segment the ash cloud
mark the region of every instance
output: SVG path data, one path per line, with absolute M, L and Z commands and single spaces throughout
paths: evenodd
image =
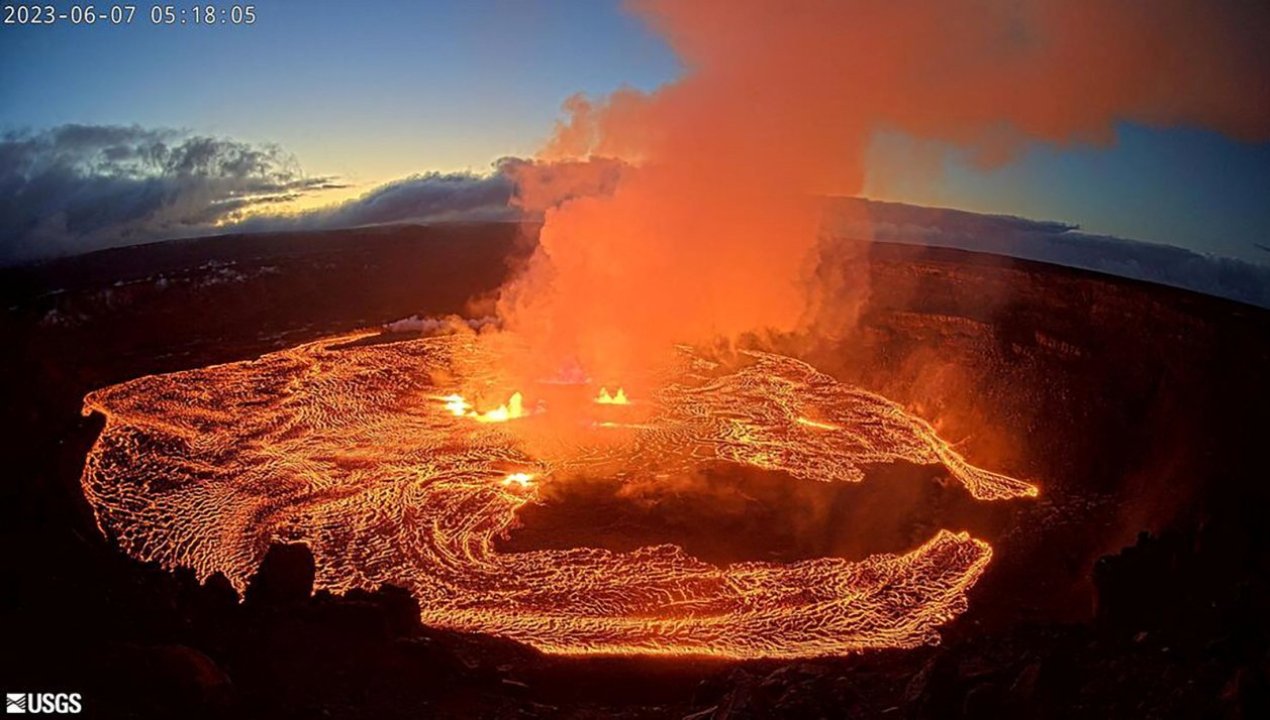
M 331 177 L 307 177 L 293 158 L 276 145 L 261 145 L 167 129 L 72 124 L 39 131 L 10 131 L 0 135 L 0 265 L 111 247 L 206 233 L 212 228 L 235 219 L 253 208 L 289 201 L 309 192 L 338 186 Z

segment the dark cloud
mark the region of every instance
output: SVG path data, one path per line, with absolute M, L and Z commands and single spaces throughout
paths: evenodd
M 426 173 L 382 185 L 362 196 L 337 205 L 290 215 L 258 214 L 234 226 L 237 231 L 313 230 L 408 222 L 480 221 L 509 221 L 540 218 L 544 210 L 576 197 L 611 194 L 625 165 L 615 160 L 599 159 L 576 161 L 545 162 L 506 156 L 495 162 L 490 173 Z
M 610 193 L 623 166 L 608 160 L 548 163 L 504 157 L 487 173 L 427 173 L 380 185 L 355 200 L 297 213 L 271 210 L 313 192 L 341 187 L 332 177 L 307 177 L 293 157 L 276 146 L 134 126 L 67 125 L 37 132 L 15 131 L 0 135 L 0 265 L 165 239 L 222 233 L 330 229 L 405 222 L 503 221 L 540 217 L 543 210 L 574 196 Z
M 434 172 L 397 180 L 375 188 L 361 197 L 332 206 L 294 214 L 262 214 L 247 218 L 234 226 L 234 230 L 247 232 L 341 228 L 393 223 L 465 220 L 514 220 L 521 214 L 510 205 L 515 189 L 512 179 L 502 171 L 486 175 L 470 173 L 438 173 Z
M 68 125 L 37 132 L 11 131 L 0 135 L 0 265 L 102 248 L 204 233 L 257 206 L 282 202 L 335 184 L 331 178 L 305 176 L 293 158 L 278 147 L 184 133 L 179 131 L 128 126 Z

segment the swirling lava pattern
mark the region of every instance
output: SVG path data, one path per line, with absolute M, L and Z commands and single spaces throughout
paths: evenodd
M 899 461 L 943 464 L 977 499 L 992 500 L 1036 494 L 1027 483 L 973 467 L 935 435 L 930 426 L 883 398 L 846 386 L 793 358 L 750 352 L 738 367 L 720 367 L 687 351 L 655 396 L 632 401 L 647 413 L 640 422 L 592 421 L 576 443 L 527 443 L 514 425 L 537 417 L 492 425 L 448 412 L 442 399 L 486 382 L 492 361 L 473 338 L 450 337 L 365 345 L 352 336 L 308 344 L 250 361 L 137 379 L 88 394 L 83 411 L 103 413 L 107 424 L 87 459 L 81 482 L 102 530 L 136 558 L 192 568 L 202 576 L 222 570 L 241 588 L 272 540 L 306 541 L 317 559 L 318 585 L 333 591 L 390 583 L 409 588 L 419 599 L 425 624 L 514 638 L 551 653 L 700 654 L 742 658 L 835 655 L 866 648 L 909 647 L 938 640 L 934 629 L 966 609 L 965 593 L 983 572 L 993 552 L 986 542 L 945 530 L 905 555 L 877 555 L 858 562 L 824 558 L 785 564 L 754 561 L 714 567 L 669 544 L 622 553 L 592 548 L 500 553 L 493 542 L 515 525 L 518 509 L 537 500 L 542 484 L 575 473 L 670 476 L 708 462 L 751 465 L 827 482 L 860 482 L 865 464 Z M 553 447 L 531 454 L 528 445 Z

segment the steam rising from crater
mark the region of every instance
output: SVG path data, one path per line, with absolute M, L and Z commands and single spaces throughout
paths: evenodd
M 1270 139 L 1270 93 L 1264 92 L 1270 17 L 1253 3 L 1225 2 L 1063 0 L 943 2 L 678 2 L 651 0 L 630 7 L 668 40 L 687 68 L 682 78 L 649 93 L 624 88 L 604 98 L 573 97 L 539 160 L 516 174 L 523 204 L 546 213 L 539 246 L 523 275 L 505 291 L 500 310 L 545 371 L 576 360 L 604 382 L 619 381 L 674 342 L 694 342 L 760 328 L 793 329 L 811 318 L 813 254 L 821 221 L 815 196 L 859 194 L 866 178 L 866 149 L 877 130 L 893 130 L 969 148 L 986 165 L 1006 160 L 1023 141 L 1109 142 L 1115 121 L 1208 127 L 1244 139 Z M 579 186 L 598 187 L 588 159 L 627 165 L 598 192 L 561 196 L 557 189 L 573 176 Z

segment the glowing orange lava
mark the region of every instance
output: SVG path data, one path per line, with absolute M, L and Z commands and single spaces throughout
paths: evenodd
M 798 424 L 823 430 L 837 430 L 841 429 L 840 427 L 832 424 L 818 421 L 814 421 L 804 417 L 800 417 L 795 420 Z
M 505 486 L 510 486 L 514 485 L 523 488 L 529 487 L 532 483 L 534 479 L 534 475 L 527 473 L 519 472 L 508 474 L 502 481 Z
M 607 388 L 601 388 L 600 393 L 595 400 L 596 404 L 609 405 L 625 405 L 630 403 L 623 389 L 619 387 L 615 394 L 610 395 Z
M 496 408 L 483 412 L 477 412 L 473 407 L 462 395 L 455 393 L 434 398 L 442 403 L 449 413 L 457 417 L 469 417 L 481 422 L 489 423 L 496 422 L 503 422 L 524 417 L 525 413 L 522 394 L 516 391 L 506 403 Z
M 542 485 L 580 474 L 646 478 L 686 473 L 708 461 L 782 470 L 795 477 L 830 482 L 860 482 L 866 464 L 895 462 L 940 463 L 979 500 L 1035 495 L 1033 485 L 971 466 L 925 423 L 884 398 L 838 382 L 795 359 L 751 352 L 740 367 L 721 367 L 686 350 L 657 392 L 641 400 L 639 422 L 578 418 L 578 432 L 533 453 L 521 433 L 551 418 L 551 408 L 526 414 L 520 392 L 497 409 L 480 413 L 465 400 L 465 389 L 494 387 L 493 359 L 471 338 L 445 337 L 375 345 L 349 344 L 346 337 L 296 347 L 249 361 L 138 379 L 93 392 L 85 400 L 85 411 L 105 414 L 107 425 L 87 458 L 82 483 L 102 530 L 136 558 L 195 569 L 201 577 L 221 570 L 242 588 L 271 540 L 307 541 L 317 559 L 317 585 L 336 592 L 391 583 L 408 588 L 419 599 L 425 624 L 514 638 L 553 653 L 706 654 L 737 658 L 837 655 L 866 648 L 909 647 L 936 641 L 936 628 L 965 610 L 966 594 L 992 558 L 990 545 L 965 534 L 943 531 L 904 555 L 877 555 L 856 563 L 830 557 L 791 563 L 745 562 L 719 567 L 697 560 L 675 545 L 663 545 L 622 553 L 593 548 L 499 553 L 493 543 L 515 525 L 519 508 L 538 501 Z

